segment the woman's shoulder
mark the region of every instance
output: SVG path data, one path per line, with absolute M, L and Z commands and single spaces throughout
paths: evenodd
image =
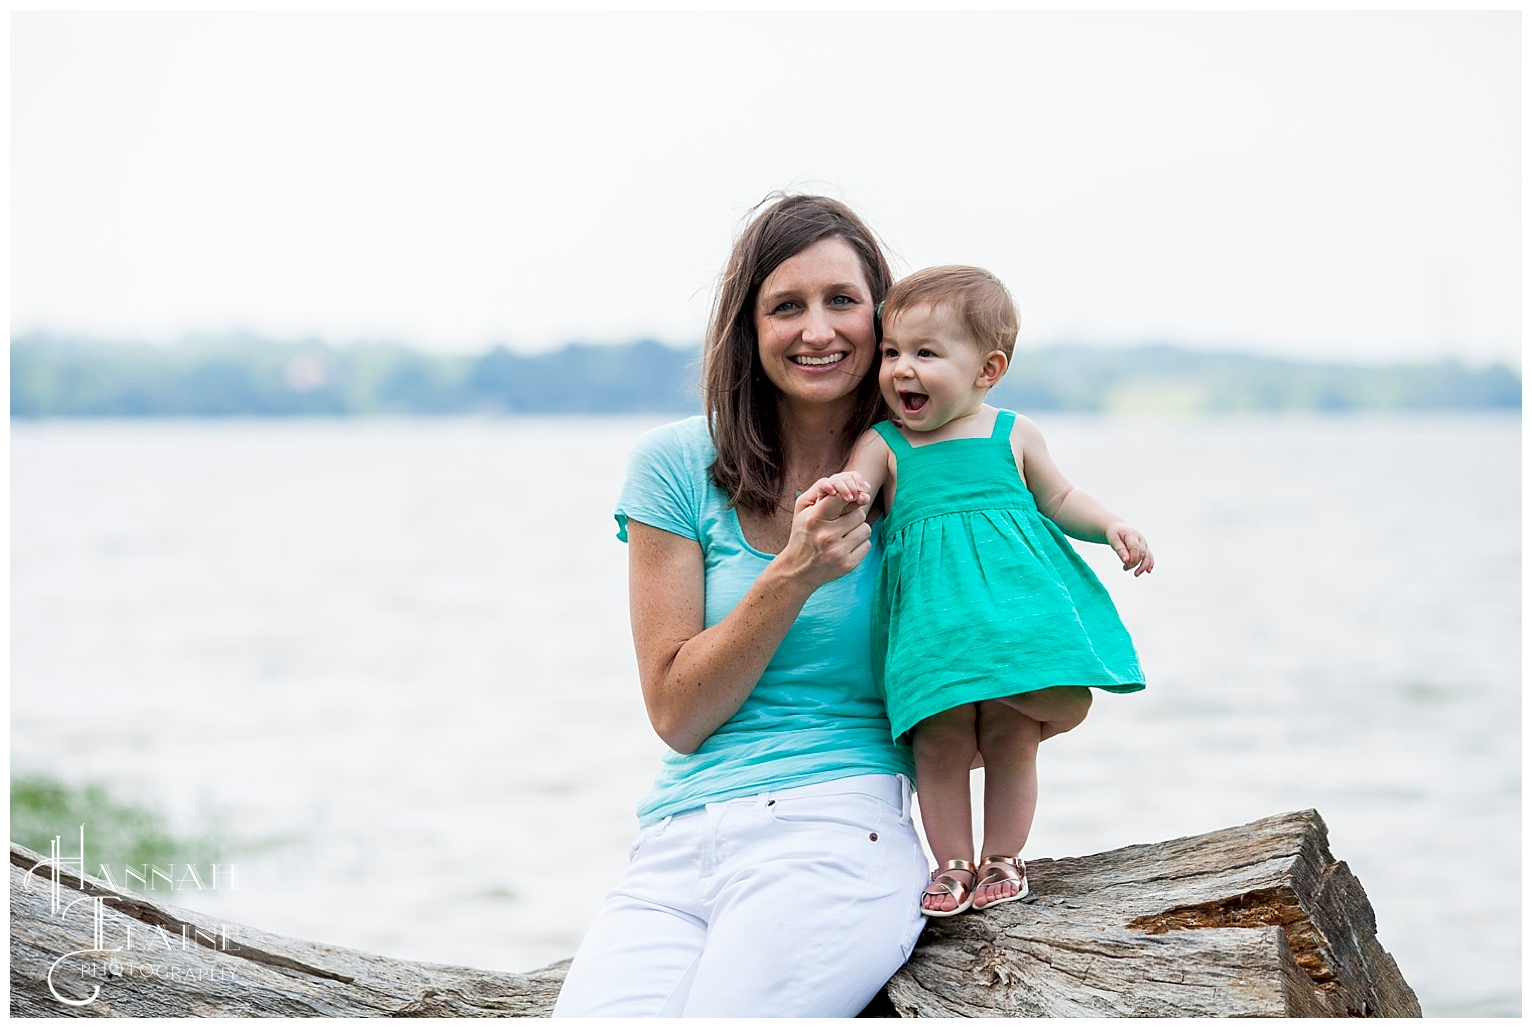
M 699 462 L 704 469 L 713 461 L 715 453 L 706 418 L 702 414 L 653 427 L 641 434 L 635 442 L 632 451 L 634 461 L 660 462 L 695 467 Z
M 648 429 L 637 438 L 630 453 L 627 474 L 614 512 L 619 525 L 618 538 L 626 540 L 626 526 L 629 518 L 693 539 L 702 538 L 710 502 L 708 469 L 713 459 L 713 448 L 704 417 L 696 416 Z

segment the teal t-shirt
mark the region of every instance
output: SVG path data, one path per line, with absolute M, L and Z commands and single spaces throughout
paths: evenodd
M 715 801 L 869 773 L 914 775 L 909 749 L 893 742 L 884 703 L 873 680 L 871 610 L 882 550 L 876 529 L 871 552 L 854 571 L 817 589 L 808 600 L 742 707 L 692 754 L 667 753 L 653 789 L 638 805 L 641 825 Z M 736 514 L 707 472 L 715 454 L 705 419 L 699 416 L 648 431 L 635 444 L 615 514 L 624 542 L 629 519 L 697 541 L 702 547 L 705 571 L 705 626 L 717 624 L 735 607 L 772 558 L 747 544 Z

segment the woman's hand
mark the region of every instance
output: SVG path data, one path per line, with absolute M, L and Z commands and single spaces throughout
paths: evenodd
M 774 564 L 782 561 L 782 569 L 790 574 L 801 574 L 811 591 L 850 572 L 858 566 L 870 549 L 871 526 L 866 521 L 871 497 L 865 482 L 854 472 L 843 472 L 818 480 L 796 499 L 789 540 Z
M 1135 529 L 1123 522 L 1118 521 L 1109 525 L 1105 532 L 1107 542 L 1122 561 L 1124 571 L 1132 570 L 1135 577 L 1152 571 L 1154 566 L 1153 556 L 1143 535 Z

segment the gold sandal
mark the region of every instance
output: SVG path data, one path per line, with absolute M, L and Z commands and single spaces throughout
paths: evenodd
M 966 860 L 957 859 L 948 861 L 931 873 L 930 882 L 922 893 L 921 912 L 928 917 L 947 917 L 966 912 L 972 904 L 978 876 L 972 863 Z M 948 910 L 933 909 L 925 905 L 925 898 L 945 895 L 951 895 L 956 902 L 954 909 Z M 967 885 L 953 876 L 952 872 L 966 872 L 971 878 Z
M 989 907 L 1019 900 L 1028 895 L 1029 889 L 1024 865 L 1019 856 L 996 855 L 985 857 L 981 864 L 978 877 L 974 887 L 975 899 L 972 905 L 975 910 L 983 910 Z M 998 885 L 1006 882 L 1014 882 L 1018 884 L 1017 892 L 1013 895 L 1003 897 L 982 904 L 977 901 L 977 893 L 979 888 L 986 885 Z

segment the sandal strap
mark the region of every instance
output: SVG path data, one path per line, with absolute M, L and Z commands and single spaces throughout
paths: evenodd
M 925 895 L 939 895 L 945 893 L 961 904 L 966 896 L 976 890 L 979 879 L 978 872 L 971 861 L 956 859 L 944 863 L 931 873 L 929 882 L 924 891 Z M 973 876 L 972 881 L 966 883 L 951 876 L 953 872 L 966 872 Z
M 1019 856 L 1002 855 L 986 856 L 981 865 L 977 886 L 999 884 L 1005 882 L 1013 882 L 1020 883 L 1025 877 L 1024 865 Z
M 965 891 L 969 891 L 976 887 L 979 874 L 972 862 L 958 859 L 947 861 L 931 873 L 929 882 L 933 885 L 941 884 L 948 892 L 956 895 L 951 887 L 954 886 Z M 953 872 L 965 872 L 974 877 L 971 882 L 965 883 L 951 876 Z

